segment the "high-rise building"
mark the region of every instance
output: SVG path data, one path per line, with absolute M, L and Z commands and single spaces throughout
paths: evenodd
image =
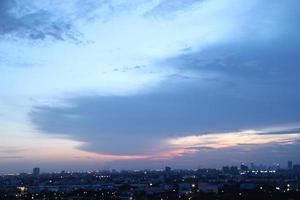
M 165 172 L 167 172 L 167 173 L 171 172 L 171 167 L 167 166 L 165 168 Z
M 293 169 L 293 165 L 292 161 L 288 161 L 288 169 L 291 170 Z
M 239 171 L 237 166 L 231 166 L 230 169 L 231 174 L 235 175 L 240 173 L 239 172 Z
M 164 176 L 165 180 L 167 178 L 168 179 L 170 177 L 171 173 L 171 167 L 167 166 L 165 168 L 165 172 Z
M 250 167 L 251 170 L 254 170 L 255 168 L 255 166 L 253 162 L 251 162 Z
M 33 168 L 33 174 L 34 176 L 38 176 L 40 173 L 40 168 Z
M 230 168 L 227 166 L 223 166 L 222 169 L 223 173 L 228 174 L 230 173 Z
M 295 164 L 297 165 L 293 165 L 293 171 L 298 174 L 300 174 L 300 164 Z
M 242 163 L 240 167 L 241 171 L 248 171 L 249 170 L 248 166 L 243 163 Z

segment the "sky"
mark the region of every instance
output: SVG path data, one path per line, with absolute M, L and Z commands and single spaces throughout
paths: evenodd
M 176 168 L 220 167 L 224 165 L 238 165 L 243 162 L 271 165 L 278 162 L 284 168 L 289 160 L 300 163 L 300 38 L 300 2 L 296 0 L 253 0 L 249 1 L 235 0 L 45 0 L 0 0 L 0 173 L 30 172 L 33 167 L 41 167 L 41 171 L 119 169 L 161 169 L 167 165 Z

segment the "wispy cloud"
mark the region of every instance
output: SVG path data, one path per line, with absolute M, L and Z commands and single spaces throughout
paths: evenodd
M 300 132 L 293 132 L 286 133 L 286 130 L 282 130 L 282 133 L 279 131 L 275 133 L 277 135 L 273 135 L 272 132 L 267 132 L 260 130 L 248 130 L 246 131 L 235 132 L 221 133 L 216 133 L 200 135 L 194 135 L 181 137 L 168 140 L 168 144 L 178 148 L 199 150 L 197 149 L 205 147 L 205 148 L 218 149 L 236 147 L 242 145 L 247 145 L 252 146 L 270 144 L 291 144 L 300 139 Z
M 2 0 L 0 3 L 0 35 L 5 36 L 9 36 L 6 38 L 12 38 L 16 37 L 20 39 L 25 38 L 33 40 L 43 40 L 49 38 L 57 40 L 72 39 L 76 39 L 80 34 L 76 31 L 74 29 L 70 19 L 64 18 L 59 13 L 55 13 L 37 6 L 33 2 L 29 1 L 9 0 Z
M 178 157 L 196 154 L 203 151 L 222 151 L 226 149 L 230 149 L 234 148 L 241 152 L 245 151 L 246 148 L 248 148 L 247 152 L 251 150 L 248 149 L 252 149 L 251 151 L 255 151 L 255 149 L 264 147 L 270 145 L 270 146 L 283 145 L 291 145 L 295 143 L 300 140 L 300 132 L 293 132 L 293 128 L 289 127 L 281 128 L 276 127 L 272 128 L 253 130 L 249 130 L 233 132 L 219 133 L 209 133 L 198 135 L 192 135 L 180 137 L 166 139 L 164 143 L 164 148 L 158 149 L 154 152 L 149 154 L 133 155 L 123 155 L 86 153 L 89 154 L 89 159 L 104 159 L 108 161 L 121 160 L 140 160 L 138 159 L 147 160 L 160 160 L 173 159 Z M 266 130 L 272 130 L 275 132 L 268 131 Z

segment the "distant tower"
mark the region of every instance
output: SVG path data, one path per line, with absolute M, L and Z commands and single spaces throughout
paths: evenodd
M 228 166 L 223 166 L 222 169 L 223 173 L 228 174 L 230 173 L 230 170 Z
M 170 173 L 171 171 L 171 167 L 167 166 L 165 168 L 165 172 Z
M 292 161 L 288 161 L 288 170 L 292 170 L 293 169 L 293 165 Z
M 251 170 L 254 170 L 255 167 L 253 162 L 251 162 L 250 166 Z
M 40 172 L 40 168 L 33 168 L 33 175 L 35 176 L 39 176 Z
M 169 178 L 171 174 L 171 167 L 167 166 L 165 168 L 165 172 L 164 176 L 165 178 Z
M 240 167 L 241 171 L 248 171 L 249 170 L 248 166 L 243 163 L 242 163 Z

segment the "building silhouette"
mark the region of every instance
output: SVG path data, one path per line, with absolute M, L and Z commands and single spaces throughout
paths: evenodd
M 33 168 L 33 175 L 35 176 L 39 176 L 40 172 L 40 168 Z

